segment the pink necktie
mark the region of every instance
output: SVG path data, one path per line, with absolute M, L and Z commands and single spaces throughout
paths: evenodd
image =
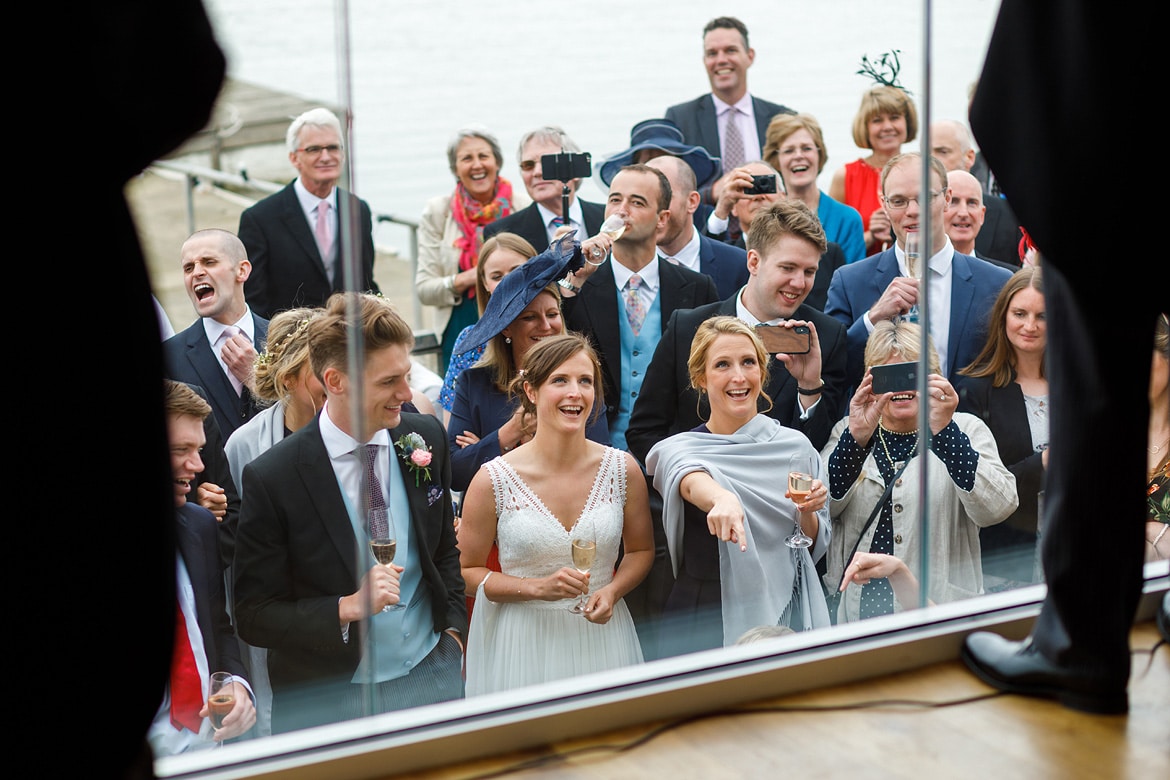
M 317 243 L 321 254 L 322 259 L 328 266 L 332 245 L 332 240 L 330 232 L 330 225 L 328 217 L 329 213 L 329 203 L 323 200 L 318 203 L 316 210 L 317 214 L 315 234 Z
M 389 535 L 388 510 L 380 481 L 376 473 L 375 464 L 378 448 L 377 444 L 366 444 L 365 449 L 364 465 L 369 494 L 369 501 L 370 505 L 368 533 L 371 539 L 387 538 Z

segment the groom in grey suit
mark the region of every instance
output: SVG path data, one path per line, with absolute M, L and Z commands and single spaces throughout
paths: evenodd
M 234 603 L 239 635 L 251 645 L 268 648 L 268 665 L 273 694 L 273 733 L 457 698 L 463 695 L 462 648 L 467 626 L 466 603 L 453 522 L 447 437 L 436 417 L 403 411 L 412 394 L 408 380 L 413 331 L 384 298 L 368 294 L 345 293 L 332 296 L 324 313 L 309 325 L 310 362 L 326 393 L 326 403 L 318 418 L 260 455 L 242 470 L 243 496 L 234 567 Z M 369 551 L 368 540 L 388 534 L 398 541 L 393 564 L 378 564 Z M 365 363 L 361 374 L 348 373 L 347 339 L 358 336 Z M 347 298 L 358 308 L 360 328 L 350 328 L 347 321 Z M 350 409 L 360 395 L 361 414 Z M 378 521 L 388 522 L 389 531 L 377 528 Z

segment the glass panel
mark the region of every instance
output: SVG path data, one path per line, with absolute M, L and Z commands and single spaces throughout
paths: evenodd
M 553 28 L 545 5 L 529 0 L 511 5 L 508 12 L 451 4 L 322 3 L 257 0 L 207 0 L 208 11 L 229 59 L 231 85 L 216 114 L 224 147 L 183 157 L 182 163 L 217 166 L 227 174 L 284 185 L 294 176 L 282 138 L 289 116 L 316 104 L 328 105 L 353 125 L 341 134 L 348 161 L 342 182 L 372 207 L 377 246 L 374 279 L 416 332 L 419 345 L 439 345 L 443 336 L 443 317 L 435 306 L 421 305 L 414 285 L 418 218 L 429 199 L 451 197 L 455 181 L 446 159 L 448 141 L 460 126 L 481 122 L 499 139 L 504 160 L 500 171 L 523 201 L 524 182 L 517 146 L 524 132 L 546 124 L 562 125 L 597 164 L 630 145 L 629 129 L 643 119 L 659 117 L 668 106 L 708 91 L 700 34 L 711 13 L 706 5 L 688 0 L 668 14 L 641 14 L 616 0 L 597 0 L 569 26 Z M 827 193 L 837 169 L 869 152 L 855 145 L 850 129 L 861 96 L 874 82 L 857 72 L 866 61 L 891 76 L 892 54 L 898 52 L 898 82 L 920 100 L 927 79 L 922 60 L 922 2 L 887 2 L 878 21 L 860 1 L 780 15 L 764 2 L 743 11 L 755 52 L 750 72 L 753 93 L 813 114 L 823 129 L 829 160 L 816 182 Z M 930 74 L 933 117 L 965 120 L 969 86 L 977 75 L 996 10 L 994 2 L 935 9 L 936 50 Z M 157 294 L 178 330 L 193 319 L 187 295 L 163 273 L 185 235 L 170 242 L 156 268 Z M 205 190 L 195 190 L 192 227 L 220 226 L 235 231 L 240 209 L 208 204 Z M 416 388 L 424 395 L 436 394 L 442 366 L 438 350 L 417 349 L 413 356 Z M 604 202 L 607 188 L 596 174 L 585 179 L 578 193 L 583 201 Z M 265 130 L 250 122 L 265 99 L 281 106 Z M 719 632 L 719 615 L 695 613 L 695 624 Z M 340 224 L 342 243 L 355 247 L 351 223 Z M 903 145 L 902 151 L 919 150 L 925 132 Z M 371 698 L 355 700 L 355 713 L 371 711 Z M 260 133 L 259 140 L 230 148 L 249 133 Z M 661 633 L 678 635 L 684 630 L 665 622 Z M 926 572 L 913 568 L 908 573 L 927 583 Z M 366 549 L 353 551 L 366 570 Z M 652 677 L 661 664 L 648 663 L 644 672 Z M 240 182 L 223 182 L 228 188 L 246 190 Z M 948 600 L 968 595 L 952 588 Z M 950 518 L 933 517 L 932 529 Z M 921 128 L 928 119 L 919 102 Z M 420 377 L 435 374 L 428 388 Z

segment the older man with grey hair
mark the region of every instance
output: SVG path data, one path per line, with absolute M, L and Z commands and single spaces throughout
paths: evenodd
M 485 238 L 504 232 L 516 233 L 526 239 L 540 252 L 547 248 L 560 228 L 565 225 L 577 229 L 576 238 L 580 241 L 599 232 L 605 217 L 603 205 L 585 201 L 575 196 L 581 182 L 581 178 L 573 178 L 567 182 L 545 177 L 542 162 L 544 156 L 564 152 L 581 153 L 581 149 L 561 128 L 549 125 L 530 131 L 523 136 L 519 145 L 518 156 L 522 179 L 528 194 L 533 201 L 532 205 L 488 225 L 484 231 Z M 566 183 L 569 190 L 569 203 L 567 219 L 564 213 L 563 195 Z
M 288 156 L 299 176 L 282 189 L 241 212 L 238 232 L 253 268 L 244 288 L 248 303 L 257 314 L 268 319 L 280 311 L 297 306 L 321 306 L 332 293 L 347 289 L 343 270 L 351 254 L 358 253 L 358 274 L 353 286 L 358 291 L 379 292 L 373 277 L 374 249 L 371 209 L 366 202 L 337 186 L 344 172 L 345 146 L 340 120 L 326 108 L 313 108 L 292 120 L 287 133 Z

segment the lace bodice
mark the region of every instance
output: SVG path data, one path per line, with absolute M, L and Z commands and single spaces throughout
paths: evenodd
M 597 557 L 591 572 L 591 589 L 595 590 L 611 582 L 621 540 L 626 494 L 626 473 L 624 452 L 607 447 L 582 512 L 570 532 L 503 458 L 497 457 L 486 464 L 492 482 L 497 514 L 497 542 L 502 573 L 523 577 L 545 577 L 562 567 L 572 567 L 570 544 L 575 532 L 592 533 L 597 543 Z

